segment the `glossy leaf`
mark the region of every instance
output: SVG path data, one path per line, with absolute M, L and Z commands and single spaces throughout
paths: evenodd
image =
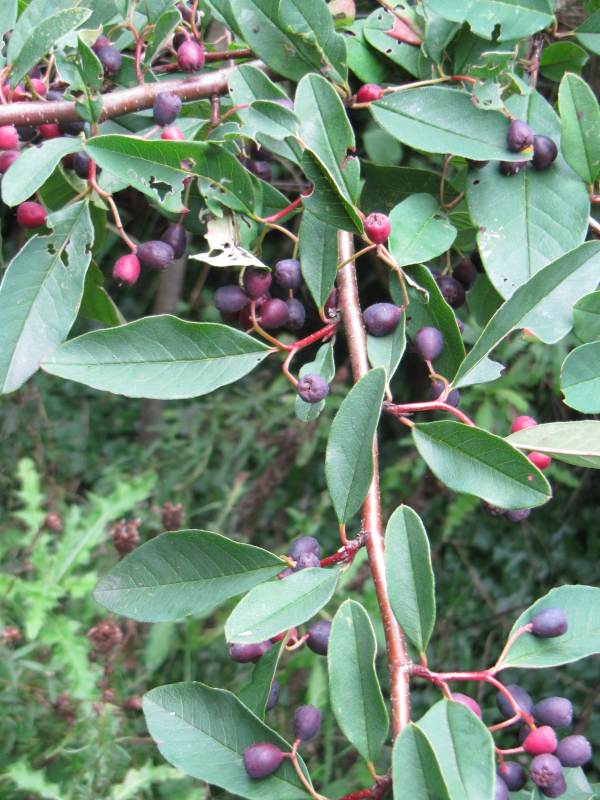
M 512 176 L 501 175 L 496 164 L 490 164 L 482 169 L 469 171 L 467 185 L 467 199 L 472 220 L 479 229 L 477 239 L 482 260 L 487 274 L 497 290 L 505 298 L 510 297 L 518 287 L 545 266 L 584 241 L 588 229 L 589 197 L 585 187 L 569 167 L 560 153 L 549 169 L 542 171 L 529 167 Z M 527 121 L 535 131 L 542 131 L 560 145 L 560 121 L 549 103 L 537 92 L 527 97 L 513 96 L 506 105 L 516 117 Z
M 76 317 L 82 296 L 86 271 L 90 262 L 93 231 L 87 204 L 79 202 L 49 216 L 48 222 L 51 232 L 46 235 L 38 234 L 29 239 L 8 265 L 0 289 L 0 313 L 3 329 L 3 345 L 0 352 L 0 392 L 10 392 L 19 388 L 39 367 L 40 361 L 64 341 Z
M 393 377 L 403 357 L 406 347 L 406 316 L 403 314 L 397 327 L 391 334 L 381 337 L 376 337 L 371 335 L 367 335 L 367 346 L 369 362 L 373 368 L 381 367 L 385 369 L 388 386 Z
M 561 82 L 559 89 L 559 104 L 562 128 L 562 152 L 567 162 L 586 183 L 592 183 L 600 173 L 600 108 L 597 99 L 588 84 L 577 75 L 566 74 Z
M 440 210 L 439 202 L 430 194 L 416 193 L 412 195 L 394 208 L 390 213 L 391 231 L 389 242 L 389 248 L 397 264 L 401 267 L 428 261 L 448 250 L 456 237 L 456 229 L 448 220 L 444 212 Z
M 331 426 L 327 447 L 325 468 L 327 483 L 334 507 L 340 523 L 344 523 L 360 508 L 369 488 L 373 474 L 373 458 L 372 449 L 374 436 L 381 411 L 381 407 L 386 381 L 386 372 L 382 369 L 374 369 L 363 376 L 350 391 L 342 403 Z
M 314 361 L 304 364 L 299 371 L 299 377 L 309 374 L 318 374 L 325 378 L 328 382 L 332 381 L 335 374 L 335 364 L 333 346 L 332 342 L 328 342 L 320 347 L 317 353 Z M 304 422 L 310 422 L 317 418 L 325 407 L 326 401 L 324 400 L 317 403 L 308 403 L 297 396 L 295 402 L 295 412 L 297 417 Z
M 501 438 L 481 429 L 454 422 L 441 421 L 416 425 L 412 430 L 414 442 L 420 454 L 436 477 L 454 491 L 475 495 L 495 506 L 505 509 L 531 508 L 547 502 L 551 496 L 551 488 L 541 472 L 522 454 Z
M 18 205 L 34 195 L 50 176 L 65 155 L 76 152 L 82 149 L 82 143 L 80 139 L 75 137 L 61 137 L 44 142 L 38 147 L 31 147 L 24 150 L 16 161 L 11 165 L 2 178 L 2 200 L 9 206 Z
M 594 468 L 600 468 L 600 422 L 593 420 L 582 420 L 578 421 L 542 424 L 513 433 L 507 439 L 513 446 L 526 451 L 533 450 L 550 454 L 557 459 L 578 466 Z
M 439 761 L 433 748 L 426 735 L 416 724 L 411 722 L 403 730 L 397 738 L 394 745 L 392 757 L 392 771 L 394 790 L 394 794 L 400 797 L 404 794 L 414 800 L 453 800 L 450 795 L 444 779 L 443 768 Z
M 347 600 L 340 607 L 333 620 L 328 648 L 328 665 L 331 705 L 338 724 L 346 737 L 364 758 L 372 762 L 377 758 L 388 734 L 389 720 L 375 668 L 377 646 L 373 626 L 365 609 L 357 601 Z
M 201 396 L 241 378 L 263 361 L 272 351 L 259 341 L 241 332 L 221 324 L 188 322 L 168 315 L 160 315 L 145 318 L 114 328 L 90 332 L 67 342 L 42 363 L 46 372 L 100 389 L 129 397 L 144 397 L 162 399 L 174 399 Z
M 153 622 L 175 620 L 193 614 L 206 614 L 227 599 L 234 597 L 275 576 L 285 568 L 285 564 L 271 553 L 258 547 L 233 541 L 218 534 L 205 531 L 188 530 L 163 534 L 144 543 L 120 561 L 99 582 L 94 593 L 95 599 L 111 611 L 140 621 Z
M 200 683 L 178 683 L 155 688 L 144 695 L 143 704 L 147 727 L 164 758 L 179 769 L 195 778 L 220 787 L 234 795 L 252 800 L 305 800 L 306 793 L 289 760 L 285 759 L 275 774 L 260 781 L 253 780 L 246 773 L 242 758 L 245 749 L 256 742 L 270 742 L 285 751 L 292 749 L 277 733 L 267 726 L 230 692 L 212 688 Z
M 228 642 L 254 643 L 263 641 L 291 628 L 307 621 L 328 603 L 334 593 L 339 576 L 339 570 L 332 569 L 308 568 L 300 571 L 285 578 L 256 587 L 240 601 L 229 617 L 225 625 L 225 635 Z
M 589 342 L 600 339 L 600 290 L 589 294 L 581 298 L 573 307 L 573 329 L 576 336 L 583 342 Z
M 258 661 L 254 667 L 250 681 L 239 690 L 239 698 L 254 714 L 264 721 L 265 715 L 265 709 L 283 649 L 283 643 L 276 643 Z
M 345 84 L 347 75 L 345 38 L 336 32 L 332 15 L 324 0 L 313 0 L 307 3 L 303 0 L 280 0 L 279 9 L 280 18 L 287 31 L 294 35 L 297 47 L 301 50 L 309 43 L 320 56 L 318 67 L 319 72 L 338 83 Z
M 144 63 L 149 65 L 159 52 L 165 45 L 178 24 L 181 24 L 181 15 L 176 7 L 171 7 L 166 10 L 160 15 L 156 21 L 144 53 Z
M 572 326 L 572 307 L 576 301 L 596 288 L 600 263 L 600 242 L 587 242 L 553 262 L 538 272 L 525 284 L 519 287 L 508 301 L 502 305 L 490 320 L 457 372 L 453 380 L 453 385 L 460 386 L 465 384 L 472 370 L 514 329 L 527 328 L 543 341 L 549 344 L 557 342 L 569 332 Z
M 337 274 L 338 262 L 338 232 L 336 228 L 328 224 L 321 216 L 317 216 L 306 209 L 303 214 L 299 230 L 299 253 L 303 277 L 316 304 L 319 308 L 323 307 L 334 285 Z
M 575 31 L 575 36 L 579 42 L 591 52 L 600 55 L 600 8 L 584 21 Z
M 569 353 L 562 366 L 561 373 L 561 389 L 564 395 L 564 402 L 572 408 L 583 413 L 600 413 L 600 340 L 579 346 Z
M 589 58 L 585 50 L 572 42 L 565 41 L 561 42 L 556 42 L 543 49 L 540 60 L 540 71 L 546 77 L 554 81 L 560 81 L 565 73 L 568 72 L 579 74 Z
M 434 576 L 431 561 L 429 542 L 423 523 L 417 513 L 407 506 L 401 505 L 391 516 L 386 527 L 385 550 L 386 572 L 389 595 L 394 614 L 405 633 L 420 652 L 425 652 L 434 628 L 436 614 Z
M 549 26 L 554 18 L 548 0 L 426 0 L 426 6 L 449 20 L 460 23 L 467 22 L 475 35 L 491 40 L 496 34 L 496 29 L 499 28 L 498 41 L 516 38 L 524 38 Z
M 430 86 L 387 94 L 380 100 L 371 104 L 370 109 L 376 122 L 402 142 L 418 150 L 434 153 L 449 153 L 471 159 L 482 160 L 494 159 L 510 161 L 521 160 L 527 156 L 510 152 L 506 145 L 507 120 L 500 112 L 479 110 L 474 106 L 469 93 L 444 86 Z
M 588 656 L 600 653 L 600 588 L 580 585 L 566 585 L 554 589 L 538 600 L 518 617 L 511 632 L 528 623 L 534 614 L 546 608 L 562 608 L 568 616 L 568 629 L 562 636 L 551 638 L 542 638 L 529 634 L 524 634 L 512 646 L 503 667 L 534 668 L 553 667 L 572 662 Z
M 402 68 L 411 75 L 419 77 L 420 52 L 417 46 L 403 42 L 389 35 L 393 28 L 394 16 L 384 9 L 380 8 L 370 14 L 364 22 L 363 31 L 364 37 L 370 46 L 383 56 Z M 416 17 L 413 7 L 403 2 L 394 4 L 401 14 L 414 24 Z

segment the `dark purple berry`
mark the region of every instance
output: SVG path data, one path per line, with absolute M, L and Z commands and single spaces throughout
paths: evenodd
M 205 50 L 203 46 L 194 40 L 188 39 L 181 44 L 177 50 L 177 62 L 180 69 L 185 72 L 193 72 L 199 70 L 204 66 L 205 60 Z
M 480 169 L 486 166 L 489 162 L 490 161 L 482 160 L 476 160 L 468 159 L 468 163 L 469 167 L 476 169 Z
M 169 225 L 161 237 L 161 241 L 171 246 L 174 254 L 174 258 L 178 259 L 182 257 L 185 252 L 187 245 L 187 237 L 183 225 L 174 223 Z
M 270 743 L 257 743 L 245 749 L 243 755 L 244 766 L 247 773 L 252 779 L 258 779 L 266 777 L 274 773 L 280 766 L 284 758 L 284 753 L 276 746 Z
M 330 292 L 328 297 L 324 305 L 324 310 L 327 317 L 332 318 L 336 316 L 338 312 L 338 307 L 339 301 L 338 290 L 334 287 Z
M 179 96 L 171 92 L 160 92 L 156 97 L 153 104 L 153 114 L 156 124 L 162 127 L 170 125 L 175 121 L 181 111 L 182 101 Z
M 515 684 L 511 684 L 504 687 L 509 691 L 521 710 L 527 713 L 531 713 L 534 705 L 533 701 L 529 694 L 522 688 Z M 504 694 L 498 693 L 496 697 L 496 703 L 499 710 L 503 716 L 507 719 L 514 716 L 516 712 Z
M 391 303 L 382 302 L 374 304 L 366 308 L 363 313 L 363 320 L 368 333 L 373 336 L 378 337 L 382 337 L 388 335 L 394 331 L 398 325 L 402 315 L 402 308 Z
M 331 629 L 331 622 L 327 621 L 320 621 L 310 626 L 308 630 L 309 637 L 307 641 L 307 646 L 314 652 L 320 655 L 327 655 L 329 638 Z
M 532 146 L 533 142 L 533 131 L 527 123 L 521 120 L 512 120 L 509 125 L 507 133 L 507 144 L 509 149 L 513 152 L 520 152 Z
M 532 761 L 530 767 L 530 777 L 535 784 L 540 787 L 546 788 L 556 783 L 562 775 L 562 767 L 558 758 L 551 754 L 547 753 L 536 756 Z
M 249 302 L 248 298 L 244 291 L 237 285 L 226 285 L 217 289 L 214 296 L 214 304 L 219 311 L 227 313 L 235 313 L 241 311 Z
M 415 343 L 419 352 L 426 361 L 432 361 L 440 355 L 444 346 L 444 339 L 442 333 L 435 327 L 428 326 L 418 330 L 415 337 Z
M 495 793 L 494 800 L 509 800 L 509 791 L 507 786 L 503 779 L 497 776 L 496 775 Z
M 535 169 L 540 170 L 544 170 L 549 168 L 556 158 L 558 154 L 558 149 L 556 143 L 549 137 L 542 135 L 535 135 L 533 141 L 534 155 L 533 153 L 532 163 Z
M 138 245 L 137 255 L 140 261 L 151 268 L 158 270 L 164 270 L 171 264 L 174 258 L 173 248 L 168 244 L 159 240 L 152 240 Z
M 439 398 L 445 389 L 445 385 L 443 381 L 435 379 L 432 383 L 429 394 L 430 399 L 435 400 Z M 452 389 L 449 393 L 445 401 L 449 406 L 458 407 L 460 400 L 460 393 L 458 389 Z
M 453 277 L 448 275 L 442 275 L 437 282 L 441 293 L 445 301 L 454 309 L 461 307 L 464 303 L 466 298 L 465 286 Z
M 277 704 L 279 699 L 280 691 L 280 686 L 277 681 L 273 681 L 266 704 L 265 708 L 266 712 L 272 710 Z
M 567 790 L 567 785 L 565 779 L 563 775 L 561 775 L 557 782 L 547 787 L 541 789 L 542 794 L 546 797 L 552 798 L 556 798 L 561 796 L 565 794 Z
M 294 298 L 290 298 L 286 302 L 288 309 L 288 321 L 287 325 L 290 330 L 295 331 L 301 330 L 305 324 L 306 316 L 306 311 L 304 305 L 298 300 Z
M 477 268 L 469 258 L 463 258 L 453 270 L 452 277 L 461 283 L 465 290 L 469 290 L 475 282 L 479 274 Z
M 317 403 L 323 400 L 328 394 L 330 390 L 329 384 L 325 378 L 317 374 L 308 374 L 299 379 L 297 385 L 297 393 L 301 399 L 308 403 Z
M 311 552 L 307 552 L 300 555 L 297 560 L 294 568 L 294 572 L 301 571 L 308 568 L 320 568 L 320 560 L 318 556 Z
M 303 553 L 312 553 L 318 557 L 321 555 L 321 549 L 319 541 L 315 537 L 309 536 L 305 536 L 295 539 L 292 543 L 289 552 L 290 559 L 297 560 Z
M 16 126 L 16 128 L 19 138 L 22 142 L 27 142 L 33 140 L 37 134 L 37 129 L 33 126 L 23 125 L 25 126 Z
M 504 516 L 510 521 L 515 523 L 521 522 L 528 518 L 531 512 L 531 509 L 526 508 L 522 509 L 509 510 L 504 513 Z
M 97 50 L 97 55 L 103 67 L 105 74 L 111 76 L 117 73 L 121 67 L 122 61 L 122 56 L 118 49 L 111 45 L 106 45 Z
M 532 625 L 532 633 L 537 636 L 543 638 L 554 638 L 562 635 L 568 630 L 568 618 L 564 610 L 560 608 L 547 608 L 533 615 L 530 621 Z
M 522 765 L 514 761 L 505 761 L 498 769 L 498 774 L 505 783 L 510 792 L 520 791 L 525 785 L 527 781 L 527 774 Z
M 527 161 L 517 161 L 513 162 L 501 161 L 499 164 L 499 169 L 501 173 L 506 176 L 512 176 L 518 174 L 521 170 L 521 169 L 527 165 Z
M 275 329 L 283 327 L 288 322 L 288 308 L 285 301 L 278 298 L 272 298 L 267 300 L 261 308 L 260 317 L 260 325 L 266 329 Z
M 87 180 L 89 173 L 89 166 L 91 159 L 87 153 L 81 151 L 74 154 L 73 161 L 73 169 L 77 175 L 83 179 Z
M 583 766 L 592 758 L 592 748 L 590 743 L 583 735 L 572 735 L 566 737 L 559 742 L 555 754 L 563 766 L 571 768 Z
M 536 721 L 541 724 L 553 727 L 569 727 L 573 721 L 573 706 L 569 699 L 562 697 L 551 697 L 543 700 L 534 705 L 532 713 Z
M 111 45 L 109 38 L 104 35 L 100 35 L 91 46 L 91 49 L 97 54 L 101 48 Z M 51 99 L 49 96 L 50 92 L 48 94 L 49 99 Z
M 461 335 L 464 334 L 464 330 L 465 328 L 464 324 L 460 318 L 456 317 L 456 320 L 457 326 Z
M 246 663 L 258 661 L 271 647 L 271 642 L 268 640 L 260 643 L 245 644 L 241 643 L 235 643 L 230 645 L 229 652 L 230 657 L 235 661 L 239 663 Z
M 192 11 L 187 5 L 187 4 L 182 2 L 177 4 L 177 8 L 180 12 L 182 19 L 188 22 L 192 19 Z
M 297 290 L 302 286 L 302 277 L 300 261 L 293 259 L 284 259 L 277 262 L 275 266 L 275 280 L 279 286 L 285 289 Z
M 77 136 L 85 131 L 86 123 L 82 120 L 77 120 L 73 121 L 67 121 L 59 123 L 59 127 L 62 134 L 70 136 Z
M 272 283 L 272 275 L 269 271 L 259 268 L 249 267 L 244 271 L 243 282 L 244 290 L 248 297 L 254 299 L 258 299 L 267 293 Z
M 298 708 L 295 712 L 293 720 L 293 729 L 295 738 L 305 742 L 311 740 L 319 733 L 322 719 L 322 715 L 319 709 L 312 705 L 306 705 Z
M 243 162 L 247 169 L 258 178 L 268 183 L 271 182 L 273 176 L 272 172 L 272 168 L 268 161 L 252 159 L 245 159 Z

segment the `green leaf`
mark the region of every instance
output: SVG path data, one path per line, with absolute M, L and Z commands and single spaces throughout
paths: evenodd
M 507 120 L 500 112 L 480 110 L 474 106 L 469 93 L 444 86 L 431 86 L 390 93 L 371 105 L 370 109 L 376 122 L 402 142 L 418 150 L 433 153 L 447 153 L 481 161 L 491 159 L 509 161 L 522 160 L 527 155 L 509 152 L 506 144 Z
M 575 30 L 575 36 L 580 43 L 590 51 L 596 55 L 600 55 L 600 10 L 597 10 L 582 24 Z
M 583 342 L 590 342 L 600 338 L 600 290 L 589 294 L 581 298 L 573 307 L 573 330 L 576 336 Z
M 563 363 L 561 371 L 561 389 L 564 395 L 564 402 L 572 408 L 583 413 L 600 413 L 600 340 L 579 346 L 570 352 Z
M 111 327 L 124 324 L 125 320 L 114 302 L 104 287 L 104 276 L 96 264 L 92 263 L 86 272 L 83 295 L 79 311 L 79 316 Z
M 388 713 L 383 698 L 375 666 L 377 647 L 375 635 L 371 621 L 363 606 L 352 600 L 346 600 L 339 608 L 333 620 L 328 647 L 328 665 L 330 694 L 332 710 L 343 733 L 364 758 L 372 762 L 376 760 L 387 737 L 389 725 Z
M 50 16 L 57 14 L 62 11 L 73 9 L 74 0 L 33 0 L 25 7 L 11 33 L 7 49 L 7 58 L 9 63 L 14 63 L 23 47 L 31 37 L 32 32 L 39 24 L 44 22 Z M 4 11 L 4 2 L 2 6 Z
M 347 29 L 350 34 L 346 38 L 347 57 L 348 67 L 362 83 L 382 83 L 387 79 L 390 65 L 369 46 L 363 33 L 364 20 L 358 19 Z
M 54 784 L 49 782 L 44 771 L 33 769 L 26 759 L 12 762 L 7 768 L 6 775 L 21 791 L 31 793 L 44 798 L 44 800 L 62 800 L 62 794 L 59 784 Z
M 600 173 L 600 107 L 592 90 L 586 82 L 576 75 L 566 74 L 561 82 L 559 89 L 559 105 L 562 128 L 562 152 L 567 162 L 586 183 L 593 183 Z
M 432 634 L 436 617 L 434 576 L 432 568 L 429 542 L 424 525 L 416 512 L 406 505 L 401 505 L 391 516 L 386 528 L 385 551 L 386 573 L 389 594 L 393 612 L 405 633 L 421 653 L 425 651 Z
M 513 330 L 527 328 L 545 343 L 552 344 L 563 338 L 572 328 L 572 308 L 576 301 L 596 288 L 600 263 L 600 242 L 587 242 L 543 268 L 517 289 L 510 299 L 501 306 L 491 319 L 454 376 L 453 385 L 458 386 L 464 385 L 469 375 L 494 348 Z
M 299 377 L 301 378 L 309 374 L 318 374 L 324 377 L 330 384 L 335 374 L 335 365 L 333 343 L 329 342 L 320 347 L 317 353 L 314 361 L 304 364 L 299 371 Z M 307 403 L 298 396 L 296 396 L 295 405 L 295 412 L 297 417 L 304 422 L 310 422 L 317 418 L 325 407 L 326 401 L 323 400 L 318 403 Z
M 165 533 L 143 544 L 116 564 L 110 572 L 99 581 L 94 594 L 96 600 L 110 610 L 136 620 L 152 622 L 175 620 L 193 614 L 206 614 L 226 600 L 247 591 L 281 572 L 285 565 L 280 559 L 267 551 L 254 546 L 233 541 L 218 534 L 205 531 L 186 530 L 173 533 Z
M 446 214 L 442 211 L 436 198 L 429 194 L 416 193 L 412 195 L 394 208 L 390 213 L 391 230 L 389 245 L 392 254 L 398 265 L 402 267 L 430 260 L 447 251 L 456 238 L 456 229 L 448 220 Z
M 514 446 L 527 451 L 532 450 L 547 453 L 560 460 L 573 465 L 594 468 L 600 468 L 600 422 L 593 420 L 582 420 L 578 421 L 542 424 L 516 432 L 507 437 L 507 441 Z
M 545 266 L 584 241 L 588 229 L 589 197 L 585 187 L 569 167 L 560 153 L 549 169 L 541 171 L 526 167 L 514 176 L 503 176 L 495 163 L 469 173 L 467 183 L 467 199 L 472 220 L 479 229 L 477 237 L 479 249 L 486 272 L 495 287 L 504 298 L 510 297 L 516 288 Z M 527 121 L 535 131 L 542 131 L 559 145 L 560 138 L 560 122 L 550 104 L 538 93 L 523 97 L 513 96 L 506 105 L 516 117 Z M 562 201 L 568 196 L 569 203 Z
M 86 150 L 99 166 L 120 178 L 126 175 L 129 184 L 143 193 L 167 210 L 179 213 L 182 209 L 182 194 L 185 177 L 197 175 L 213 183 L 220 190 L 219 201 L 235 210 L 250 212 L 254 210 L 255 193 L 253 181 L 240 162 L 222 146 L 211 142 L 184 142 L 156 140 L 152 141 L 122 135 L 105 135 L 92 138 L 86 143 Z
M 409 167 L 393 167 L 377 165 L 367 161 L 362 164 L 365 181 L 361 196 L 361 209 L 367 214 L 374 211 L 389 214 L 392 208 L 415 193 L 424 192 L 435 194 L 439 191 L 440 177 L 437 173 L 431 171 Z
M 24 150 L 16 161 L 11 165 L 2 178 L 2 199 L 7 205 L 12 206 L 18 205 L 34 195 L 50 176 L 66 154 L 77 152 L 82 149 L 82 143 L 80 139 L 75 137 L 61 137 L 44 142 L 38 147 L 30 147 Z
M 430 742 L 425 734 L 416 724 L 411 722 L 402 731 L 395 741 L 392 756 L 392 771 L 394 790 L 394 794 L 401 797 L 403 793 L 412 800 L 452 800 L 444 780 L 443 769 Z
M 428 8 L 424 4 L 425 22 L 425 35 L 423 45 L 425 50 L 431 59 L 436 62 L 441 62 L 445 50 L 460 29 L 460 25 L 450 21 Z
M 473 33 L 486 39 L 496 38 L 496 32 L 499 27 L 498 40 L 503 41 L 515 38 L 524 38 L 549 26 L 554 18 L 548 0 L 426 0 L 425 5 L 445 18 L 458 23 L 468 23 Z
M 495 777 L 495 755 L 493 738 L 483 722 L 471 711 L 460 703 L 443 700 L 435 704 L 418 722 L 418 727 L 425 733 L 443 771 L 443 775 L 450 797 L 457 800 L 480 800 L 494 797 Z
M 403 314 L 397 327 L 391 334 L 381 337 L 376 337 L 371 335 L 367 335 L 367 346 L 369 362 L 374 369 L 380 367 L 386 370 L 386 381 L 388 386 L 401 362 L 406 346 L 406 316 Z
M 378 9 L 369 15 L 363 25 L 363 36 L 371 47 L 410 74 L 416 77 L 420 77 L 420 52 L 418 47 L 401 41 L 390 36 L 389 32 L 393 29 L 394 15 L 383 9 Z M 412 25 L 417 20 L 414 9 L 403 2 L 393 4 Z M 418 25 L 414 26 L 418 31 Z
M 316 304 L 319 308 L 323 307 L 334 285 L 337 274 L 338 262 L 338 231 L 320 217 L 315 215 L 306 209 L 303 214 L 299 230 L 299 253 L 303 277 Z
M 551 496 L 551 488 L 541 472 L 522 454 L 501 438 L 479 428 L 467 426 L 456 422 L 440 421 L 415 425 L 412 430 L 415 444 L 420 454 L 436 477 L 454 491 L 475 495 L 495 506 L 505 509 L 531 508 L 547 502 Z
M 240 601 L 229 617 L 225 625 L 225 635 L 228 642 L 252 643 L 261 642 L 291 628 L 307 621 L 329 602 L 335 590 L 339 576 L 339 570 L 335 569 L 310 568 L 302 570 L 283 579 L 256 587 Z
M 327 483 L 334 507 L 340 523 L 344 523 L 360 508 L 369 488 L 373 475 L 373 440 L 380 415 L 387 374 L 381 368 L 372 370 L 363 376 L 350 391 L 342 403 L 332 423 L 327 446 L 325 467 Z
M 530 634 L 524 634 L 513 644 L 503 665 L 503 669 L 514 667 L 521 668 L 538 668 L 553 667 L 572 662 L 588 656 L 600 653 L 600 588 L 580 585 L 566 585 L 554 589 L 538 600 L 519 616 L 512 629 L 511 634 L 520 627 L 528 623 L 535 614 L 546 608 L 562 608 L 568 616 L 568 630 L 562 636 L 551 638 L 540 638 Z
M 180 13 L 176 7 L 171 7 L 164 11 L 157 19 L 146 49 L 144 56 L 144 63 L 150 65 L 152 61 L 159 52 L 165 45 L 173 31 L 181 21 L 181 17 Z
M 271 350 L 259 341 L 241 332 L 221 324 L 188 322 L 169 315 L 159 315 L 141 319 L 115 328 L 90 332 L 67 342 L 52 355 L 44 360 L 43 368 L 46 372 L 102 390 L 131 397 L 143 397 L 161 399 L 177 399 L 201 396 L 237 380 L 250 372 L 270 354 Z
M 51 233 L 44 235 L 38 234 L 29 239 L 7 267 L 0 289 L 0 316 L 2 320 L 4 341 L 0 356 L 0 390 L 5 393 L 19 388 L 38 368 L 42 359 L 53 351 L 66 337 L 76 317 L 82 296 L 86 271 L 90 262 L 93 232 L 87 204 L 81 201 L 47 217 Z
M 283 643 L 281 642 L 272 646 L 258 661 L 254 667 L 250 682 L 242 687 L 239 692 L 239 699 L 260 719 L 264 720 L 266 704 L 268 700 L 280 658 L 283 651 Z
M 258 781 L 251 779 L 246 773 L 242 758 L 245 749 L 256 742 L 270 742 L 288 753 L 291 748 L 280 736 L 267 726 L 230 692 L 211 688 L 200 683 L 178 683 L 155 688 L 144 695 L 143 702 L 146 724 L 161 753 L 166 760 L 192 777 L 220 787 L 234 795 L 252 800 L 306 800 L 306 793 L 289 760 L 285 759 L 279 769 L 271 777 Z
M 540 71 L 546 77 L 554 81 L 560 81 L 566 72 L 570 72 L 580 74 L 583 67 L 589 58 L 585 50 L 572 42 L 563 41 L 554 43 L 543 49 L 540 61 Z

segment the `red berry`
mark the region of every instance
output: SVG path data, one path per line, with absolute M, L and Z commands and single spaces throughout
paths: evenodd
M 185 135 L 178 126 L 170 126 L 165 128 L 164 128 L 161 134 L 161 139 L 166 140 L 185 140 Z
M 541 726 L 528 734 L 523 743 L 523 747 L 526 752 L 532 755 L 540 755 L 546 753 L 552 753 L 556 750 L 558 743 L 555 731 L 550 726 Z
M 42 97 L 46 96 L 47 90 L 46 83 L 45 85 L 44 81 L 38 78 L 31 78 L 31 84 L 36 93 Z
M 14 161 L 16 161 L 20 154 L 19 150 L 7 150 L 0 153 L 0 173 L 5 173 Z
M 524 429 L 537 426 L 537 422 L 532 416 L 523 415 L 515 418 L 511 426 L 511 432 L 514 433 Z
M 137 281 L 139 277 L 141 269 L 141 265 L 139 259 L 133 254 L 129 254 L 120 257 L 115 263 L 113 269 L 113 278 L 128 285 L 134 285 Z
M 18 206 L 17 211 L 17 221 L 20 226 L 27 229 L 33 229 L 42 226 L 46 223 L 47 213 L 43 206 L 38 203 L 31 201 L 27 201 Z
M 8 125 L 6 126 L 0 126 L 0 150 L 11 150 L 19 148 L 19 137 L 16 128 L 12 125 Z
M 59 125 L 54 123 L 47 123 L 39 125 L 38 129 L 40 134 L 42 138 L 47 140 L 60 137 L 61 133 Z
M 25 88 L 22 84 L 18 84 L 12 93 L 12 102 L 19 102 L 23 101 L 27 99 L 27 92 Z
M 292 628 L 282 632 L 276 636 L 272 637 L 270 641 L 274 644 L 278 642 L 283 640 L 289 633 L 289 637 L 290 641 L 298 640 L 298 632 L 296 628 Z
M 528 458 L 537 468 L 541 470 L 545 470 L 551 465 L 552 461 L 551 457 L 543 453 L 533 451 L 528 454 Z
M 360 87 L 356 94 L 356 100 L 360 103 L 366 103 L 378 100 L 383 96 L 384 92 L 380 85 L 369 83 Z
M 474 699 L 467 695 L 453 691 L 452 696 L 452 700 L 465 706 L 473 712 L 478 718 L 482 719 L 482 714 L 481 709 L 478 703 Z
M 388 239 L 391 229 L 391 225 L 389 219 L 385 214 L 375 212 L 368 215 L 364 222 L 365 232 L 370 241 L 376 244 L 382 244 Z
M 179 68 L 183 71 L 187 72 L 191 72 L 199 70 L 204 66 L 205 60 L 205 51 L 203 46 L 194 40 L 188 39 L 181 44 L 177 51 L 177 60 Z

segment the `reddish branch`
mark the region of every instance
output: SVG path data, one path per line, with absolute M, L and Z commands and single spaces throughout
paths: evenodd
M 395 737 L 410 720 L 409 674 L 405 667 L 409 663 L 404 635 L 392 611 L 387 588 L 384 555 L 384 543 L 379 481 L 378 446 L 375 440 L 373 447 L 373 479 L 362 509 L 362 529 L 368 532 L 366 545 L 372 574 L 385 633 L 389 667 L 393 733 Z M 369 369 L 366 338 L 359 301 L 355 265 L 351 258 L 353 254 L 353 241 L 351 233 L 339 231 L 339 258 L 341 263 L 347 262 L 338 272 L 338 280 L 340 303 L 355 381 L 359 380 Z

